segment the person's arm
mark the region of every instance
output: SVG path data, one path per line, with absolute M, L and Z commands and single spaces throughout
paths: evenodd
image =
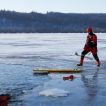
M 88 43 L 89 39 L 89 34 L 86 39 L 86 42 L 84 46 L 84 49 L 87 49 L 89 45 Z

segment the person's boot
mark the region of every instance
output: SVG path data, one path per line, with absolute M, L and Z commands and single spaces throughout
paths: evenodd
M 83 63 L 84 57 L 81 57 L 79 65 L 78 63 L 77 66 L 83 66 Z
M 97 62 L 97 66 L 100 67 L 100 62 L 98 58 Z
M 83 66 L 83 65 L 79 63 L 79 64 L 76 65 L 78 66 Z

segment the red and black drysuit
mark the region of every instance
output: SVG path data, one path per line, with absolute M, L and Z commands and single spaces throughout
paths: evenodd
M 84 47 L 84 50 L 83 50 L 81 55 L 80 64 L 83 65 L 84 56 L 89 52 L 91 52 L 93 56 L 97 62 L 97 65 L 100 66 L 100 62 L 97 54 L 97 36 L 92 32 L 90 32 L 87 37 L 86 43 Z

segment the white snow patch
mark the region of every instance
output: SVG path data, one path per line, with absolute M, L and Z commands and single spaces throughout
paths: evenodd
M 61 89 L 53 88 L 54 89 L 50 89 L 44 90 L 40 92 L 39 91 L 39 95 L 48 96 L 57 97 L 68 96 L 69 92 Z

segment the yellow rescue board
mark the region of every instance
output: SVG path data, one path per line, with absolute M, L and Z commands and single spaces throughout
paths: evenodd
M 82 71 L 83 70 L 75 69 L 33 69 L 33 72 L 36 74 L 43 74 L 56 73 L 81 73 Z

